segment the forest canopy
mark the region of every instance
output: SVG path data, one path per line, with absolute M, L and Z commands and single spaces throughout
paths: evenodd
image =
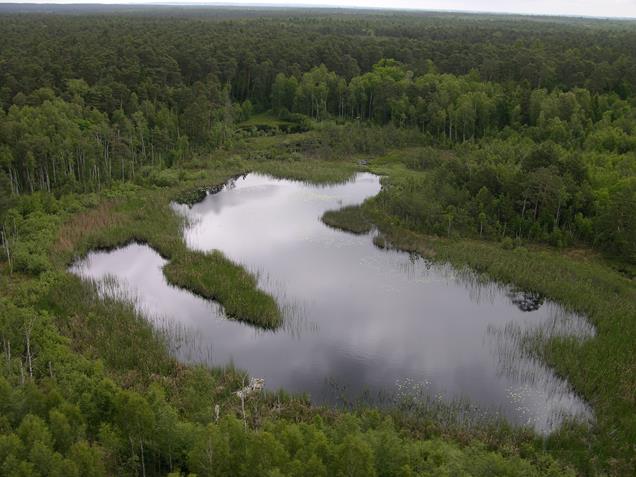
M 417 132 L 406 142 L 453 149 L 462 157 L 455 168 L 448 164 L 428 164 L 436 170 L 435 186 L 447 189 L 424 220 L 396 204 L 393 210 L 429 232 L 440 233 L 451 214 L 458 233 L 540 240 L 557 245 L 588 243 L 631 263 L 636 260 L 634 170 L 636 143 L 636 29 L 634 22 L 437 14 L 337 14 L 326 11 L 270 11 L 258 16 L 231 9 L 133 10 L 125 14 L 109 15 L 89 8 L 70 15 L 31 13 L 0 16 L 0 189 L 15 194 L 43 191 L 94 191 L 113 181 L 131 180 L 145 167 L 172 167 L 200 152 L 228 146 L 248 132 L 239 125 L 253 114 L 269 110 L 282 119 L 298 123 L 336 121 L 350 125 L 398 128 Z

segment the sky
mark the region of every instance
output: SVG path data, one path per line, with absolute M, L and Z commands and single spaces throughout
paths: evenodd
M 481 0 L 224 0 L 220 1 L 208 0 L 62 0 L 49 1 L 43 0 L 38 1 L 0 0 L 0 3 L 65 3 L 144 4 L 153 3 L 160 4 L 261 5 L 307 5 L 345 7 L 438 10 L 538 14 L 606 17 L 627 17 L 636 18 L 636 0 Z

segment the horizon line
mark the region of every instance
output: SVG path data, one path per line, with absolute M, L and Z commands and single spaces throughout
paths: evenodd
M 636 16 L 603 16 L 579 14 L 528 12 L 519 12 L 487 10 L 451 9 L 430 9 L 419 7 L 362 6 L 295 3 L 289 4 L 275 1 L 271 3 L 258 3 L 222 1 L 203 1 L 189 0 L 184 2 L 149 0 L 134 3 L 116 0 L 112 2 L 97 1 L 93 2 L 79 1 L 54 2 L 40 1 L 10 1 L 0 0 L 0 5 L 32 5 L 56 7 L 61 6 L 102 6 L 159 7 L 206 7 L 210 8 L 227 7 L 250 9 L 308 9 L 331 10 L 350 10 L 383 12 L 407 12 L 463 14 L 476 15 L 490 15 L 557 18 L 600 20 L 613 20 L 632 21 L 636 20 Z

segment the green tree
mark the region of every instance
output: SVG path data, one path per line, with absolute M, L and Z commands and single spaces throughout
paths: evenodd
M 376 473 L 374 466 L 374 458 L 372 450 L 362 437 L 357 434 L 350 434 L 345 437 L 343 442 L 338 447 L 336 463 L 336 475 L 344 477 L 374 477 Z
M 278 73 L 272 86 L 271 100 L 272 104 L 272 108 L 275 114 L 280 115 L 292 111 L 298 87 L 298 82 L 294 76 L 288 77 L 282 73 Z

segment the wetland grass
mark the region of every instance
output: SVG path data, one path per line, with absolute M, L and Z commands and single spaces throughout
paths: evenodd
M 277 328 L 282 322 L 282 315 L 274 298 L 258 288 L 256 278 L 219 252 L 205 253 L 189 250 L 181 236 L 185 218 L 175 213 L 170 205 L 173 198 L 192 197 L 189 191 L 218 190 L 223 183 L 237 175 L 235 170 L 223 174 L 216 173 L 204 178 L 206 186 L 200 183 L 184 184 L 174 189 L 145 190 L 137 189 L 120 194 L 94 208 L 73 217 L 62 226 L 53 253 L 62 264 L 67 264 L 75 258 L 85 256 L 90 250 L 110 250 L 134 242 L 148 245 L 169 262 L 164 270 L 170 284 L 189 290 L 204 298 L 217 301 L 224 306 L 228 317 L 267 329 Z
M 204 298 L 215 300 L 223 305 L 227 317 L 241 320 L 265 329 L 276 329 L 282 324 L 282 314 L 274 298 L 258 288 L 257 279 L 242 267 L 234 263 L 223 255 L 219 250 L 207 253 L 194 251 L 183 252 L 173 258 L 164 268 L 164 274 L 170 283 L 190 291 Z
M 331 160 L 307 159 L 309 160 L 267 161 L 254 162 L 250 164 L 250 169 L 254 171 L 273 176 L 277 178 L 310 182 L 314 184 L 323 184 L 328 185 L 342 183 L 350 180 L 355 173 L 362 170 L 356 163 L 348 161 L 335 161 Z
M 159 384 L 165 389 L 170 400 L 181 411 L 203 422 L 208 422 L 212 412 L 210 403 L 218 404 L 223 415 L 239 415 L 240 402 L 233 393 L 241 388 L 248 375 L 231 363 L 215 363 L 212 349 L 202 345 L 193 331 L 161 316 L 154 315 L 140 306 L 138 297 L 113 276 L 100 280 L 87 280 L 68 273 L 56 275 L 49 291 L 42 298 L 40 304 L 47 307 L 56 317 L 57 328 L 66 336 L 72 349 L 88 360 L 99 359 L 113 380 L 128 389 L 144 392 Z M 308 419 L 321 412 L 317 409 L 312 409 L 306 397 L 267 391 L 249 399 L 248 419 L 251 427 L 256 427 L 266 416 L 291 417 L 304 416 Z M 182 356 L 186 358 L 186 365 L 181 360 Z M 62 370 L 59 363 L 55 369 Z
M 240 161 L 218 168 L 206 169 L 191 180 L 185 180 L 174 186 L 153 189 L 131 186 L 112 191 L 96 207 L 75 215 L 65 222 L 60 229 L 57 240 L 52 249 L 52 257 L 62 267 L 93 250 L 111 250 L 134 242 L 150 246 L 169 262 L 163 270 L 170 284 L 189 290 L 204 298 L 216 300 L 225 308 L 227 316 L 264 329 L 276 329 L 283 323 L 282 313 L 274 298 L 258 288 L 257 278 L 218 252 L 205 253 L 189 250 L 181 236 L 186 219 L 183 214 L 176 213 L 170 204 L 175 201 L 188 205 L 210 193 L 218 192 L 227 181 L 243 173 L 248 165 Z M 310 160 L 303 162 L 301 167 L 295 161 L 249 161 L 249 167 L 256 171 L 287 179 L 309 181 L 316 184 L 330 184 L 344 182 L 360 169 L 354 162 Z
M 179 365 L 175 359 L 170 355 L 167 337 L 146 320 L 136 306 L 135 297 L 125 290 L 112 278 L 102 281 L 85 280 L 70 274 L 65 274 L 58 277 L 55 284 L 44 298 L 44 304 L 58 316 L 57 324 L 64 335 L 69 337 L 72 348 L 89 358 L 99 358 L 112 370 L 121 375 L 135 376 L 144 383 L 154 374 L 173 374 Z
M 583 473 L 594 473 L 597 458 L 611 463 L 610 473 L 624 476 L 635 464 L 636 423 L 631 416 L 636 405 L 636 356 L 633 352 L 633 344 L 636 340 L 636 292 L 633 282 L 598 260 L 578 260 L 554 250 L 517 248 L 508 250 L 496 243 L 472 240 L 447 240 L 424 235 L 400 225 L 399 221 L 384 212 L 378 201 L 372 200 L 362 205 L 362 211 L 330 212 L 326 223 L 355 233 L 373 224 L 381 233 L 373 238 L 376 245 L 409 251 L 460 268 L 468 266 L 485 277 L 541 294 L 585 315 L 597 329 L 596 337 L 583 342 L 570 336 L 551 336 L 531 343 L 543 361 L 552 367 L 557 375 L 567 378 L 575 390 L 591 404 L 596 418 L 591 430 L 585 425 L 566 425 L 538 445 L 572 463 Z M 170 209 L 170 201 L 185 191 L 220 183 L 245 170 L 245 162 L 238 167 L 222 172 L 210 173 L 198 181 L 191 181 L 172 188 L 155 190 L 133 188 L 113 194 L 107 199 L 110 204 L 87 212 L 64 225 L 54 255 L 65 264 L 95 248 L 114 248 L 132 241 L 145 242 L 172 262 L 167 273 L 176 282 L 204 296 L 228 299 L 237 307 L 252 313 L 259 300 L 270 301 L 256 292 L 249 301 L 230 293 L 224 298 L 215 290 L 221 277 L 206 277 L 218 267 L 238 281 L 244 296 L 257 281 L 248 278 L 239 267 L 220 258 L 203 255 L 192 256 L 181 239 L 182 219 Z M 321 183 L 342 182 L 358 169 L 356 165 L 329 161 L 309 161 L 299 164 L 292 161 L 249 162 L 250 169 L 280 177 Z M 426 404 L 417 412 L 396 411 L 395 419 L 416 435 L 448 434 L 434 422 L 437 418 Z M 118 366 L 116 358 L 130 364 L 139 359 L 172 365 L 159 355 L 131 355 L 120 358 L 100 349 L 95 337 L 101 333 L 87 333 L 82 338 L 88 350 L 96 356 L 103 355 Z M 455 438 L 479 439 L 490 443 L 503 442 L 486 429 L 471 428 L 449 433 Z M 152 343 L 149 348 L 167 348 L 159 337 L 141 333 L 133 333 L 137 340 Z M 295 413 L 307 415 L 306 402 L 285 406 Z M 132 346 L 129 336 L 119 336 L 121 348 Z M 519 436 L 516 447 L 535 438 Z M 108 321 L 108 314 L 100 312 L 96 315 Z M 266 315 L 265 323 L 271 323 L 272 314 Z M 186 263 L 189 270 L 180 270 Z M 243 381 L 237 377 L 237 387 Z M 70 293 L 70 302 L 76 301 Z
M 559 454 L 585 472 L 594 472 L 594 457 L 608 459 L 616 466 L 611 470 L 618 475 L 627 475 L 636 465 L 636 420 L 632 417 L 636 402 L 636 354 L 633 347 L 636 342 L 636 287 L 633 281 L 613 269 L 600 258 L 581 258 L 543 247 L 508 249 L 497 243 L 464 239 L 446 239 L 423 234 L 399 225 L 399 220 L 385 213 L 377 202 L 371 199 L 359 207 L 361 211 L 336 211 L 329 214 L 329 224 L 354 233 L 360 228 L 359 217 L 366 217 L 380 232 L 372 241 L 381 248 L 392 248 L 415 253 L 441 263 L 447 263 L 458 269 L 468 267 L 485 278 L 542 295 L 587 318 L 596 331 L 593 337 L 582 340 L 575 336 L 536 330 L 532 335 L 523 334 L 525 350 L 551 367 L 558 376 L 566 378 L 574 390 L 590 404 L 595 415 L 594 425 L 589 429 L 584 425 L 565 425 L 546 440 L 546 447 Z
M 186 282 L 194 278 L 189 271 L 181 276 L 179 267 L 185 264 L 198 268 L 202 276 L 195 276 L 206 293 L 213 294 L 217 278 L 208 279 L 207 275 L 221 270 L 220 276 L 234 274 L 244 287 L 243 293 L 249 293 L 256 280 L 247 278 L 243 270 L 219 257 L 191 256 L 180 237 L 184 220 L 171 210 L 170 202 L 187 190 L 202 190 L 212 184 L 220 184 L 233 175 L 244 171 L 243 164 L 203 173 L 197 180 L 186 180 L 176 186 L 157 188 L 127 185 L 104 191 L 95 208 L 62 216 L 66 221 L 56 233 L 57 241 L 41 243 L 42 248 L 49 251 L 54 270 L 42 278 L 37 286 L 47 290 L 41 304 L 56 324 L 50 339 L 57 339 L 55 353 L 67 345 L 80 354 L 72 355 L 73 367 L 64 361 L 66 355 L 54 356 L 53 367 L 65 389 L 77 381 L 82 387 L 93 373 L 106 382 L 105 387 L 136 391 L 161 404 L 163 397 L 183 420 L 175 427 L 193 435 L 201 430 L 195 425 L 211 423 L 215 411 L 222 416 L 241 415 L 240 403 L 233 394 L 245 381 L 245 374 L 231 366 L 211 368 L 204 350 L 192 359 L 206 361 L 205 365 L 179 363 L 174 356 L 182 345 L 189 346 L 193 343 L 187 329 L 172 328 L 158 317 L 150 319 L 135 307 L 134 297 L 125 294 L 108 296 L 101 293 L 105 287 L 118 288 L 112 283 L 104 285 L 85 281 L 62 271 L 70 262 L 94 249 L 112 249 L 135 241 L 147 244 L 172 263 L 176 277 L 172 280 Z M 399 438 L 409 443 L 412 438 L 420 439 L 443 435 L 467 445 L 452 448 L 452 456 L 466 455 L 467 469 L 474 466 L 475 457 L 484 454 L 483 443 L 472 445 L 478 439 L 518 460 L 521 452 L 527 452 L 531 459 L 549 459 L 536 445 L 531 448 L 534 437 L 531 433 L 518 432 L 515 439 L 489 437 L 489 430 L 476 425 L 454 427 L 448 424 L 459 421 L 465 424 L 472 421 L 460 410 L 435 410 L 436 404 L 430 396 L 417 406 L 408 398 L 391 414 L 399 429 Z M 250 429 L 261 429 L 267 418 L 282 425 L 324 421 L 327 432 L 339 425 L 346 433 L 355 418 L 365 426 L 392 419 L 376 410 L 358 409 L 354 415 L 333 409 L 312 407 L 307 399 L 280 391 L 252 397 L 245 407 L 247 424 Z M 284 162 L 253 165 L 253 169 L 284 177 L 325 183 L 345 180 L 358 168 L 353 164 L 315 161 L 309 166 Z M 11 288 L 21 282 L 36 282 L 33 278 L 15 273 L 8 282 L 0 281 L 0 296 L 11 295 Z M 430 442 L 413 442 L 413 452 L 432 444 L 450 447 L 448 443 L 438 439 Z M 241 307 L 251 308 L 238 297 L 229 296 Z M 64 377 L 65 365 L 71 372 Z
M 348 206 L 338 210 L 328 211 L 324 213 L 321 219 L 325 224 L 333 228 L 344 230 L 356 234 L 365 234 L 370 232 L 372 228 L 372 224 L 367 218 L 362 207 L 356 206 Z

